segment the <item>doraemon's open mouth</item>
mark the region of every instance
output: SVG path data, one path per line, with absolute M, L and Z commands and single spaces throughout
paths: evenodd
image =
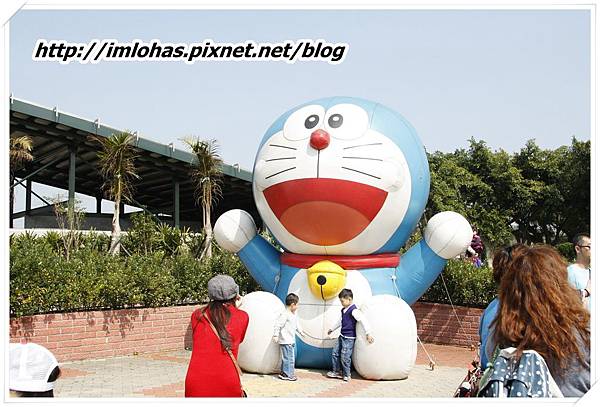
M 315 245 L 328 246 L 340 244 L 351 240 L 363 231 L 371 222 L 380 210 L 384 203 L 388 193 L 381 189 L 364 184 L 345 180 L 322 178 L 307 178 L 287 181 L 267 187 L 263 192 L 269 206 L 286 230 L 297 238 Z

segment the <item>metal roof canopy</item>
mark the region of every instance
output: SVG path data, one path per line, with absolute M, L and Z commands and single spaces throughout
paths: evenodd
M 103 181 L 99 173 L 97 156 L 100 146 L 88 137 L 95 135 L 106 137 L 121 131 L 101 124 L 99 120 L 91 121 L 53 109 L 43 107 L 10 97 L 10 137 L 27 135 L 32 139 L 34 159 L 16 172 L 16 177 L 70 191 L 69 198 L 74 200 L 74 192 L 96 197 L 98 204 L 104 196 L 101 189 Z M 202 214 L 194 196 L 194 187 L 189 177 L 190 165 L 197 160 L 192 153 L 179 150 L 170 145 L 165 145 L 142 138 L 133 133 L 135 138 L 134 147 L 138 157 L 135 164 L 139 179 L 134 181 L 134 201 L 131 205 L 144 208 L 153 213 L 172 214 L 176 226 L 180 220 L 202 222 Z M 251 183 L 253 174 L 236 166 L 223 164 L 222 169 L 224 175 L 222 188 L 223 196 L 213 209 L 213 221 L 225 211 L 236 208 L 247 210 L 258 224 L 262 224 L 253 199 Z M 175 210 L 178 201 L 179 211 Z

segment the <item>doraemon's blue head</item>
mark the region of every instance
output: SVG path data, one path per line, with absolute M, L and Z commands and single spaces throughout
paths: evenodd
M 256 157 L 253 178 L 254 197 L 261 216 L 277 240 L 290 252 L 303 254 L 358 255 L 398 251 L 413 231 L 426 205 L 429 191 L 429 171 L 425 151 L 414 129 L 403 117 L 383 105 L 362 99 L 347 97 L 331 97 L 310 102 L 290 110 L 277 119 L 266 132 Z

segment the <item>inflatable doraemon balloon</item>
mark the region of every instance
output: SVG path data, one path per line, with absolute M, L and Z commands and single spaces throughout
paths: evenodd
M 424 232 L 424 238 L 401 256 L 397 253 L 411 235 L 425 208 L 429 191 L 429 170 L 424 148 L 411 125 L 401 116 L 385 106 L 366 100 L 348 97 L 334 97 L 313 101 L 290 110 L 275 121 L 267 131 L 258 149 L 253 172 L 253 191 L 256 204 L 263 221 L 284 251 L 280 252 L 259 235 L 250 215 L 240 210 L 227 211 L 215 223 L 215 238 L 222 247 L 237 254 L 259 284 L 282 302 L 290 291 L 300 296 L 298 318 L 306 335 L 296 337 L 296 366 L 329 369 L 331 365 L 331 351 L 340 332 L 326 333 L 341 318 L 338 294 L 344 287 L 353 290 L 355 302 L 369 318 L 375 343 L 368 344 L 359 323 L 353 361 L 356 370 L 364 377 L 372 379 L 404 379 L 416 361 L 416 319 L 409 306 L 421 296 L 439 275 L 447 260 L 465 251 L 472 238 L 471 225 L 460 215 L 453 212 L 443 212 L 432 217 Z M 268 346 L 273 330 L 257 329 L 247 334 L 239 353 L 265 352 L 263 357 L 239 358 L 243 369 L 254 372 L 271 373 L 278 356 L 278 346 Z M 275 316 L 253 299 L 253 292 L 241 306 L 255 319 L 272 326 Z

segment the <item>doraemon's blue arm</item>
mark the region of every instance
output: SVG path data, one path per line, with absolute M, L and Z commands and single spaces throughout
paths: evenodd
M 249 271 L 252 276 L 262 287 L 266 291 L 273 291 L 276 285 L 276 278 L 279 274 L 280 268 L 280 252 L 261 236 L 257 235 L 237 253 L 240 259 Z
M 214 235 L 217 242 L 220 246 L 226 250 L 237 254 L 252 276 L 262 287 L 265 291 L 273 291 L 276 285 L 276 278 L 280 273 L 280 252 L 261 236 L 257 234 L 256 226 L 251 215 L 242 210 L 236 209 L 225 212 L 219 217 L 214 227 Z
M 402 299 L 411 305 L 419 299 L 431 285 L 440 274 L 447 262 L 447 260 L 436 254 L 428 245 L 424 238 L 402 255 L 400 262 L 397 268 L 397 279 L 396 283 Z
M 429 221 L 424 231 L 424 238 L 408 250 L 401 258 L 397 271 L 397 279 L 396 283 L 402 299 L 409 304 L 416 302 L 432 284 L 442 271 L 448 260 L 464 252 L 470 243 L 472 231 L 468 222 L 458 213 L 449 211 L 436 214 Z

